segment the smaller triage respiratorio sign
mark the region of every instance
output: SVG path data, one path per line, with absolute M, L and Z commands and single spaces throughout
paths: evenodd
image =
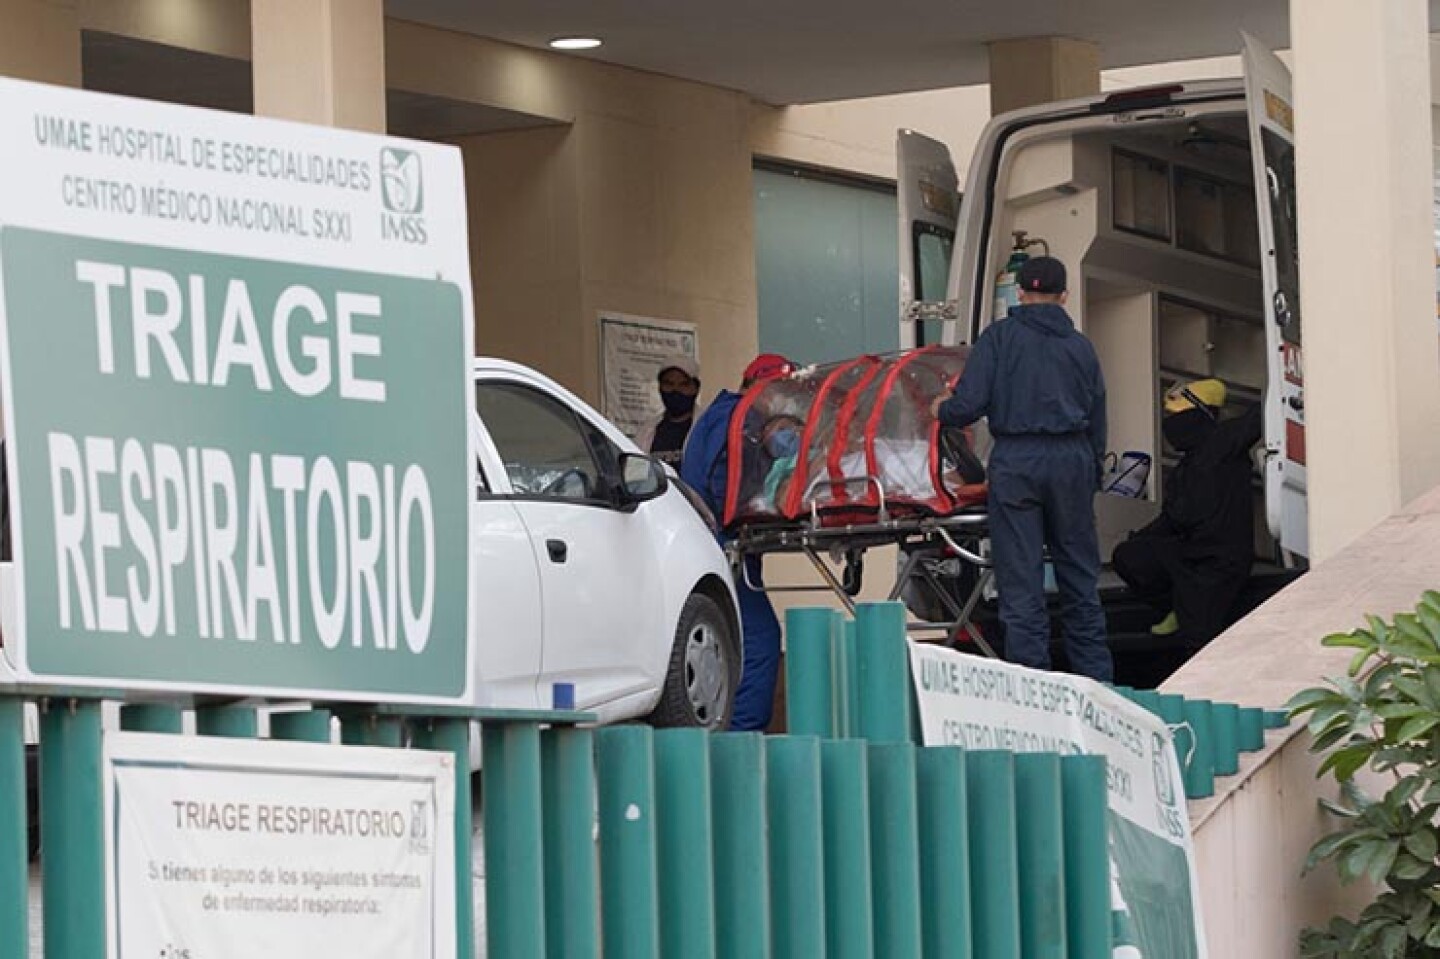
M 199 959 L 283 959 L 319 956 L 455 958 L 454 756 L 436 752 L 238 740 L 111 732 L 104 737 L 104 774 L 108 959 L 153 959 L 157 956 Z
M 454 148 L 0 80 L 0 136 L 6 144 L 0 188 L 0 354 L 14 557 L 14 628 L 4 636 L 5 655 L 23 680 L 136 688 L 283 694 L 346 699 L 464 702 L 470 697 L 468 522 L 475 459 L 468 421 L 473 327 L 461 162 Z
M 609 313 L 600 313 L 600 328 L 604 415 L 628 436 L 635 437 L 646 425 L 660 416 L 663 410 L 660 400 L 657 377 L 666 360 L 681 356 L 698 362 L 698 339 L 694 324 Z
M 1107 760 L 1111 857 L 1117 888 L 1112 890 L 1117 908 L 1128 912 L 1135 942 L 1117 945 L 1116 959 L 1206 959 L 1188 812 L 1171 732 L 1158 718 L 1098 683 L 1079 677 L 1030 669 L 925 644 L 910 643 L 912 672 L 925 744 L 981 749 L 1099 755 Z

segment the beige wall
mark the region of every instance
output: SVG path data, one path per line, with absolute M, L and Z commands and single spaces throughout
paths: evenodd
M 29 80 L 78 87 L 81 79 L 81 59 L 78 3 L 73 0 L 0 0 L 0 73 Z
M 747 98 L 735 92 L 391 21 L 387 46 L 390 85 L 412 91 L 461 98 L 564 122 L 566 126 L 472 137 L 461 142 L 468 170 L 477 304 L 477 349 L 536 365 L 593 401 L 599 393 L 598 312 L 613 311 L 696 323 L 707 391 L 734 382 L 757 345 Z
M 183 0 L 78 0 L 82 28 L 238 59 L 249 59 L 251 52 L 250 5 L 247 0 Z

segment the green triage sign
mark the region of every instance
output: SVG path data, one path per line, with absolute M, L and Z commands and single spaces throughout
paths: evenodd
M 25 574 L 26 665 L 36 674 L 453 697 L 466 689 L 467 410 L 456 387 L 466 376 L 461 295 L 452 284 L 93 240 L 7 227 L 0 234 L 19 502 L 17 559 Z
M 13 560 L 0 566 L 0 682 L 299 699 L 467 705 L 477 702 L 469 539 L 474 511 L 473 316 L 463 165 L 455 147 L 129 99 L 0 78 L 0 370 Z

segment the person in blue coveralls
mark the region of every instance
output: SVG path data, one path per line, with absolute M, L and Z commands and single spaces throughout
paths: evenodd
M 760 354 L 745 368 L 739 393 L 723 389 L 693 425 L 684 452 L 680 471 L 682 479 L 700 494 L 716 517 L 724 516 L 728 477 L 728 439 L 730 422 L 744 392 L 758 383 L 794 372 L 795 365 L 779 354 Z M 731 730 L 764 730 L 770 723 L 778 674 L 781 632 L 780 624 L 766 592 L 748 587 L 743 576 L 735 577 L 742 621 L 743 647 L 742 677 L 736 693 L 730 726 Z M 762 584 L 760 557 L 747 555 L 745 562 L 750 583 Z M 719 534 L 723 544 L 726 533 Z
M 1067 280 L 1063 263 L 1044 255 L 1028 260 L 1019 270 L 1020 305 L 985 330 L 976 343 L 952 396 L 935 400 L 931 410 L 945 427 L 962 428 L 985 416 L 995 441 L 989 462 L 989 522 L 1000 618 L 1005 628 L 1005 659 L 1029 667 L 1050 669 L 1050 633 L 1045 594 L 1044 548 L 1048 546 L 1061 599 L 1062 629 L 1070 671 L 1102 681 L 1112 680 L 1113 668 L 1098 591 L 1100 559 L 1092 498 L 1099 487 L 1106 444 L 1106 392 L 1096 352 L 1065 311 Z

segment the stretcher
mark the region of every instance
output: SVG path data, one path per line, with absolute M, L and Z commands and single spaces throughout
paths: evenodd
M 830 592 L 853 615 L 863 579 L 866 552 L 877 547 L 899 547 L 900 558 L 886 599 L 904 602 L 916 618 L 906 626 L 911 633 L 934 638 L 953 646 L 969 642 L 994 659 L 997 655 L 972 620 L 974 611 L 993 583 L 993 567 L 984 547 L 988 536 L 988 516 L 981 506 L 942 516 L 903 515 L 895 518 L 878 515 L 873 521 L 831 526 L 809 520 L 787 525 L 748 525 L 741 528 L 727 546 L 736 574 L 749 588 L 769 593 Z M 772 584 L 754 582 L 745 559 L 773 554 L 796 554 L 806 556 L 819 580 L 813 583 Z
M 770 592 L 830 591 L 853 613 L 867 550 L 883 546 L 897 546 L 902 556 L 888 597 L 905 601 L 918 620 L 911 627 L 915 633 L 941 633 L 952 643 L 967 640 L 994 655 L 970 617 L 993 579 L 987 552 L 986 488 L 983 461 L 989 442 L 982 429 L 944 430 L 929 410 L 935 398 L 949 393 L 962 375 L 968 348 L 933 346 L 891 356 L 868 356 L 808 369 L 756 385 L 746 392 L 732 417 L 727 444 L 724 525 L 729 532 L 731 557 L 748 586 Z M 744 559 L 774 553 L 800 554 L 808 558 L 819 578 L 817 583 L 767 586 L 754 582 Z

